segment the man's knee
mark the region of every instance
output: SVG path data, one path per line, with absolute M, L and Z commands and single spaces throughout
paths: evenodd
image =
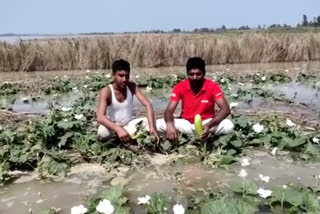
M 221 125 L 222 127 L 221 134 L 228 134 L 232 133 L 234 129 L 234 125 L 232 121 L 229 119 L 224 119 L 219 125 L 219 126 Z
M 156 122 L 156 128 L 158 132 L 165 132 L 166 130 L 166 123 L 164 119 L 163 118 L 161 119 L 157 119 Z
M 110 136 L 110 132 L 107 128 L 102 125 L 101 124 L 98 128 L 98 136 L 103 139 L 105 139 L 109 137 Z

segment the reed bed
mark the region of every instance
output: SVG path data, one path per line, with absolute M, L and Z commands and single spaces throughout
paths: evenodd
M 199 56 L 204 58 L 207 64 L 267 63 L 275 62 L 315 61 L 320 60 L 320 33 L 309 33 L 247 33 L 230 35 L 220 34 L 146 34 L 116 35 L 72 38 L 52 39 L 45 39 L 22 41 L 16 43 L 0 42 L 0 71 L 8 72 L 13 71 L 38 71 L 61 70 L 109 69 L 114 60 L 121 58 L 128 60 L 133 67 L 147 67 L 178 66 L 185 65 L 187 59 L 192 56 Z

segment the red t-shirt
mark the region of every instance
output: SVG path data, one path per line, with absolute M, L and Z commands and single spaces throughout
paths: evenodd
M 224 95 L 217 83 L 211 80 L 205 78 L 202 88 L 196 95 L 193 92 L 190 87 L 190 83 L 188 79 L 182 81 L 175 85 L 172 91 L 171 98 L 172 101 L 177 101 L 182 100 L 182 107 L 181 118 L 188 120 L 192 125 L 194 122 L 194 118 L 196 114 L 200 114 L 203 120 L 215 117 L 215 111 L 214 107 L 216 101 L 224 97 Z

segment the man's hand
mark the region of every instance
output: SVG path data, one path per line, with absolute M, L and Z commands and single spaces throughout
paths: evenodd
M 129 134 L 123 127 L 119 126 L 119 127 L 116 132 L 116 133 L 119 138 L 121 142 L 126 143 L 130 142 L 132 140 L 130 135 Z
M 172 141 L 175 141 L 176 140 L 178 136 L 177 131 L 173 124 L 167 124 L 166 132 L 167 134 L 167 138 Z
M 158 131 L 157 133 L 156 129 L 152 128 L 153 129 L 149 129 L 151 130 L 149 131 L 151 135 L 153 135 L 158 138 L 159 138 Z
M 201 136 L 201 138 L 205 138 L 208 137 L 208 136 L 210 132 L 211 127 L 207 124 L 206 123 L 203 127 L 203 132 Z

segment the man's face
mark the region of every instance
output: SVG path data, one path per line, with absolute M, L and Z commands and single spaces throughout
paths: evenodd
M 129 81 L 129 72 L 124 70 L 119 70 L 121 71 L 117 71 L 113 73 L 114 81 L 118 86 L 118 87 L 123 88 L 124 88 L 128 85 Z
M 202 83 L 204 78 L 204 74 L 200 69 L 194 68 L 196 69 L 192 69 L 188 71 L 187 75 L 191 85 L 194 86 L 201 86 Z

